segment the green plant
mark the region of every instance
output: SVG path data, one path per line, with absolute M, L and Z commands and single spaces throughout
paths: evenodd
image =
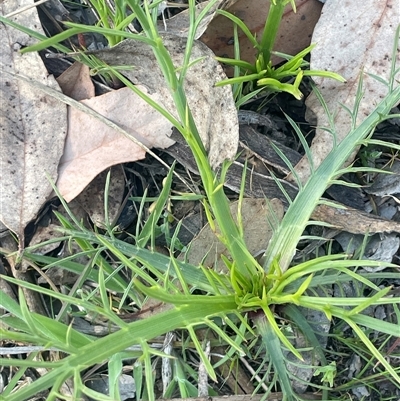
M 304 76 L 317 76 L 328 77 L 342 82 L 346 81 L 338 74 L 333 72 L 316 70 L 307 70 L 309 63 L 303 59 L 309 54 L 315 45 L 311 45 L 296 55 L 292 56 L 280 53 L 274 52 L 273 49 L 278 31 L 282 18 L 285 7 L 289 2 L 295 12 L 296 8 L 294 0 L 271 0 L 268 15 L 261 38 L 258 40 L 250 31 L 242 20 L 229 12 L 222 10 L 218 10 L 218 13 L 230 19 L 235 25 L 234 35 L 235 39 L 235 44 L 238 44 L 237 27 L 241 29 L 255 49 L 257 50 L 257 55 L 254 64 L 244 61 L 240 59 L 240 48 L 235 45 L 235 59 L 216 57 L 219 61 L 228 65 L 235 67 L 235 72 L 234 77 L 220 82 L 216 85 L 223 85 L 230 84 L 239 89 L 237 96 L 238 107 L 242 104 L 246 95 L 254 96 L 256 94 L 265 89 L 268 93 L 281 92 L 288 92 L 298 99 L 302 98 L 302 94 L 299 88 L 301 82 Z M 278 55 L 287 61 L 279 67 L 273 67 L 271 59 L 272 54 Z M 246 82 L 248 87 L 243 87 Z
M 104 28 L 110 28 L 119 31 L 124 31 L 135 18 L 135 13 L 127 14 L 129 4 L 124 0 L 112 3 L 101 0 L 91 0 L 88 2 L 91 10 L 95 13 L 98 20 L 97 25 Z M 123 40 L 122 36 L 114 35 L 104 35 L 110 48 Z
M 373 274 L 359 274 L 352 269 L 361 266 L 393 266 L 389 263 L 353 260 L 347 255 L 327 255 L 290 267 L 298 243 L 316 205 L 324 201 L 321 197 L 326 188 L 334 183 L 347 184 L 337 178 L 343 174 L 356 171 L 353 167 L 342 167 L 354 148 L 374 141 L 369 138 L 376 125 L 389 116 L 390 111 L 400 100 L 400 89 L 393 78 L 399 70 L 395 63 L 400 26 L 396 31 L 391 78 L 387 84 L 388 94 L 359 126 L 354 126 L 345 140 L 336 146 L 318 168 L 313 168 L 311 160 L 312 174 L 307 183 L 299 186 L 299 194 L 291 203 L 283 219 L 277 226 L 261 264 L 250 254 L 244 241 L 241 223 L 232 217 L 223 184 L 230 163 L 226 161 L 218 175 L 210 166 L 187 102 L 183 82 L 189 63 L 194 34 L 203 14 L 196 18 L 194 11 L 194 0 L 190 0 L 191 19 L 184 64 L 177 71 L 155 25 L 155 11 L 151 11 L 146 2 L 142 7 L 137 0 L 126 0 L 144 29 L 144 35 L 122 34 L 148 43 L 153 50 L 175 102 L 178 117 L 174 117 L 147 98 L 115 69 L 105 66 L 122 81 L 165 115 L 182 134 L 193 152 L 200 173 L 205 195 L 203 205 L 210 224 L 230 253 L 231 261 L 225 259 L 229 274 L 216 272 L 203 266 L 194 266 L 173 258 L 174 238 L 171 239 L 171 252 L 168 257 L 146 248 L 154 236 L 153 225 L 160 217 L 168 198 L 172 180 L 171 168 L 153 214 L 145 225 L 136 232 L 134 245 L 117 240 L 111 226 L 104 235 L 90 232 L 70 213 L 70 221 L 59 215 L 66 241 L 76 242 L 95 268 L 88 270 L 70 258 L 61 260 L 34 254 L 35 247 L 26 248 L 22 257 L 47 266 L 59 265 L 68 270 L 84 274 L 99 285 L 91 295 L 97 299 L 81 298 L 74 294 L 64 295 L 42 287 L 2 276 L 6 280 L 59 300 L 65 305 L 78 305 L 83 309 L 103 316 L 120 330 L 98 340 L 84 335 L 61 322 L 29 312 L 21 290 L 19 305 L 3 292 L 0 304 L 13 315 L 3 317 L 0 334 L 3 338 L 57 348 L 66 353 L 68 357 L 55 362 L 27 360 L 0 359 L 2 366 L 19 366 L 21 376 L 28 367 L 42 367 L 50 371 L 34 382 L 12 393 L 11 385 L 3 395 L 12 401 L 27 399 L 50 387 L 49 400 L 60 396 L 60 387 L 67 378 L 74 378 L 74 400 L 85 394 L 98 399 L 112 399 L 94 392 L 84 385 L 80 373 L 94 364 L 108 362 L 110 369 L 110 387 L 114 388 L 122 361 L 128 358 L 136 360 L 134 374 L 140 393 L 152 401 L 155 397 L 152 358 L 169 356 L 148 344 L 150 340 L 169 331 L 184 328 L 211 378 L 216 379 L 215 367 L 211 364 L 196 333 L 196 329 L 207 327 L 214 331 L 227 349 L 226 355 L 243 354 L 244 342 L 259 335 L 274 373 L 272 386 L 278 382 L 287 400 L 302 399 L 293 392 L 282 348 L 286 348 L 301 359 L 301 352 L 292 345 L 277 319 L 277 306 L 285 305 L 293 321 L 307 336 L 311 344 L 316 344 L 311 329 L 300 317 L 299 306 L 322 312 L 330 319 L 335 318 L 346 323 L 394 382 L 400 383 L 399 371 L 390 365 L 365 333 L 365 329 L 377 331 L 388 336 L 398 336 L 398 325 L 373 318 L 362 313 L 368 306 L 397 304 L 400 298 L 389 296 L 390 288 L 380 288 L 375 283 Z M 146 296 L 172 305 L 172 309 L 152 317 L 127 323 L 115 314 L 109 303 L 109 291 L 121 293 L 121 300 L 132 299 L 140 308 Z M 316 290 L 340 282 L 350 280 L 362 283 L 371 292 L 368 297 L 356 298 L 320 296 Z M 323 393 L 323 399 L 328 399 L 332 374 L 319 387 Z M 354 108 L 349 117 L 356 115 L 362 95 L 362 79 Z M 321 371 L 328 371 L 329 363 L 321 356 Z M 131 274 L 129 280 L 119 273 L 124 268 Z M 112 29 L 96 28 L 96 32 L 113 33 Z M 335 137 L 335 126 L 326 127 Z M 112 262 L 103 255 L 105 251 L 113 257 Z M 294 129 L 301 137 L 301 132 L 291 120 Z M 132 345 L 138 346 L 132 351 L 125 350 Z M 389 277 L 390 273 L 381 273 L 381 277 Z M 250 312 L 255 326 L 250 322 Z
M 271 0 L 269 12 L 260 42 L 255 38 L 244 23 L 234 15 L 224 10 L 218 10 L 218 13 L 225 16 L 233 21 L 235 25 L 235 59 L 216 57 L 221 62 L 235 67 L 235 77 L 230 79 L 218 82 L 217 86 L 226 85 L 233 85 L 238 108 L 248 99 L 265 90 L 269 93 L 288 92 L 298 99 L 302 98 L 302 93 L 298 90 L 304 76 L 318 76 L 327 77 L 341 81 L 346 81 L 338 74 L 333 72 L 314 70 L 307 70 L 309 63 L 303 59 L 312 51 L 314 44 L 308 47 L 296 55 L 292 56 L 272 51 L 285 7 L 289 2 L 296 11 L 294 0 Z M 130 2 L 126 0 L 115 2 L 113 9 L 109 2 L 104 0 L 91 0 L 90 5 L 98 18 L 98 22 L 95 27 L 67 22 L 63 22 L 69 29 L 50 38 L 44 36 L 8 20 L 0 16 L 0 21 L 14 26 L 40 40 L 38 44 L 30 47 L 28 51 L 38 51 L 50 47 L 54 47 L 63 52 L 69 53 L 69 49 L 59 43 L 82 32 L 96 32 L 102 34 L 106 39 L 110 48 L 125 38 L 133 38 L 146 41 L 143 37 L 139 38 L 127 29 L 135 18 L 140 22 L 144 20 L 138 17 Z M 240 59 L 240 50 L 238 46 L 237 27 L 241 29 L 258 52 L 255 62 L 251 64 Z M 73 57 L 92 68 L 98 67 L 102 63 L 93 56 L 88 56 L 82 51 Z M 144 2 L 150 10 L 154 10 L 152 15 L 154 26 L 162 0 Z M 281 67 L 272 66 L 271 57 L 274 53 L 287 60 Z M 211 5 L 204 9 L 200 15 L 203 16 L 213 6 Z M 113 78 L 106 74 L 105 78 L 110 82 Z

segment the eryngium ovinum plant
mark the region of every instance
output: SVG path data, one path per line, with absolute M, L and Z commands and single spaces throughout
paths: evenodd
M 361 76 L 354 109 L 347 111 L 354 124 L 345 139 L 336 145 L 319 167 L 312 170 L 309 180 L 299 187 L 299 192 L 275 230 L 262 261 L 258 262 L 247 249 L 241 228 L 232 217 L 223 185 L 229 163 L 224 163 L 218 176 L 211 167 L 187 103 L 183 82 L 188 65 L 195 31 L 203 14 L 196 18 L 194 11 L 194 0 L 189 0 L 191 21 L 184 64 L 177 73 L 155 25 L 153 12 L 135 0 L 126 0 L 143 28 L 142 35 L 122 34 L 146 42 L 153 50 L 174 100 L 179 116 L 178 120 L 148 99 L 144 93 L 140 95 L 169 118 L 184 137 L 193 152 L 201 177 L 205 193 L 203 204 L 211 226 L 219 231 L 218 238 L 229 250 L 231 261 L 225 260 L 229 274 L 219 273 L 203 266 L 195 266 L 156 252 L 145 247 L 154 240 L 154 227 L 162 212 L 168 197 L 173 174 L 171 169 L 152 215 L 142 228 L 138 227 L 134 245 L 116 239 L 111 228 L 103 236 L 89 231 L 71 214 L 71 221 L 59 216 L 64 228 L 65 240 L 76 243 L 82 250 L 76 257 L 83 255 L 91 257 L 91 263 L 84 266 L 72 258 L 60 259 L 36 255 L 33 247 L 27 248 L 22 257 L 49 267 L 57 265 L 81 275 L 82 282 L 87 279 L 99 284 L 88 296 L 72 292 L 68 295 L 6 277 L 2 278 L 19 285 L 19 305 L 3 292 L 0 297 L 1 304 L 11 315 L 2 317 L 1 338 L 62 350 L 65 356 L 59 360 L 45 361 L 32 353 L 27 360 L 2 358 L 0 364 L 4 366 L 18 366 L 19 370 L 3 394 L 11 401 L 28 399 L 50 388 L 48 399 L 62 398 L 60 387 L 70 378 L 73 382 L 73 400 L 85 395 L 98 400 L 119 400 L 118 379 L 125 359 L 135 360 L 133 372 L 138 398 L 155 399 L 153 367 L 154 358 L 167 356 L 159 349 L 151 346 L 151 340 L 177 329 L 184 329 L 211 379 L 216 381 L 216 373 L 195 330 L 208 327 L 217 334 L 220 344 L 226 347 L 226 359 L 243 354 L 243 342 L 258 336 L 273 368 L 269 377 L 272 384 L 278 383 L 286 401 L 300 399 L 293 390 L 285 361 L 284 349 L 302 360 L 302 353 L 294 347 L 280 326 L 277 305 L 283 305 L 292 311 L 290 318 L 307 337 L 313 347 L 319 348 L 310 326 L 293 311 L 300 307 L 322 312 L 330 319 L 342 320 L 376 360 L 386 376 L 395 383 L 400 384 L 399 374 L 387 361 L 367 335 L 371 331 L 388 336 L 398 336 L 398 326 L 363 314 L 367 306 L 397 304 L 400 298 L 386 296 L 391 289 L 378 287 L 366 274 L 357 274 L 353 268 L 360 266 L 392 266 L 387 263 L 352 259 L 346 254 L 324 256 L 291 266 L 297 245 L 307 226 L 312 212 L 319 203 L 325 190 L 343 174 L 360 170 L 351 166 L 343 168 L 345 162 L 355 148 L 373 142 L 370 138 L 377 124 L 390 117 L 390 110 L 400 101 L 400 87 L 393 79 L 398 70 L 395 64 L 399 32 L 397 28 L 390 79 L 387 83 L 388 94 L 358 126 L 355 121 L 363 90 Z M 71 305 L 105 318 L 119 329 L 101 338 L 95 338 L 81 333 L 61 322 L 62 312 L 54 319 L 29 312 L 20 287 L 28 288 L 59 300 L 63 303 L 63 312 Z M 146 296 L 173 305 L 168 311 L 128 323 L 117 316 L 110 304 L 109 292 L 120 294 L 121 303 L 130 298 L 140 306 Z M 87 388 L 80 373 L 94 365 L 108 362 L 110 397 Z M 369 295 L 363 298 L 331 297 L 317 290 L 336 283 L 350 280 L 362 283 Z M 28 367 L 43 368 L 46 373 L 35 381 L 12 391 Z M 109 67 L 112 73 L 133 90 L 138 91 L 118 71 Z M 329 388 L 321 382 L 322 399 L 329 399 Z M 130 269 L 133 280 L 127 280 L 120 272 L 122 268 Z M 184 397 L 190 395 L 180 383 L 175 383 Z M 104 251 L 118 261 L 117 266 L 104 257 Z M 336 138 L 335 125 L 325 128 Z M 112 34 L 113 30 L 97 28 L 97 32 Z M 327 359 L 319 356 L 323 369 Z M 301 135 L 297 126 L 291 122 L 296 132 Z

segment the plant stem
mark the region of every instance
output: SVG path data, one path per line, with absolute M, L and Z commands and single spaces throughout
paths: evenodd
M 228 249 L 236 265 L 237 270 L 245 277 L 250 277 L 250 271 L 254 270 L 255 261 L 243 250 L 247 248 L 236 224 L 231 214 L 229 206 L 229 201 L 224 192 L 222 184 L 210 166 L 207 155 L 197 130 L 197 128 L 187 104 L 185 94 L 182 85 L 179 85 L 176 91 L 172 93 L 176 105 L 179 105 L 178 110 L 186 108 L 187 130 L 181 131 L 187 142 L 190 146 L 196 161 L 208 200 L 219 228 L 222 235 L 220 239 Z M 183 116 L 180 113 L 181 121 Z
M 258 55 L 262 55 L 263 65 L 262 69 L 266 68 L 270 60 L 277 33 L 281 22 L 286 2 L 281 0 L 277 0 L 275 5 L 271 0 L 269 11 L 265 25 L 262 38 L 260 44 L 259 51 Z
M 136 15 L 148 38 L 154 41 L 153 51 L 168 86 L 179 116 L 180 126 L 176 127 L 181 133 L 190 147 L 196 161 L 208 200 L 221 233 L 220 239 L 228 249 L 235 263 L 237 271 L 249 278 L 256 273 L 256 261 L 246 250 L 247 248 L 229 209 L 229 201 L 224 192 L 223 186 L 210 165 L 207 154 L 201 139 L 188 104 L 184 88 L 184 82 L 183 78 L 178 79 L 170 55 L 157 31 L 156 26 L 150 24 L 150 19 L 141 8 L 135 0 L 127 0 Z M 190 60 L 186 58 L 181 71 L 185 71 Z M 189 37 L 187 47 L 191 48 L 194 37 Z M 190 7 L 194 8 L 194 2 L 190 1 Z

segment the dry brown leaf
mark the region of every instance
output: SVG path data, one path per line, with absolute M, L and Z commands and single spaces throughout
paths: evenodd
M 230 86 L 215 87 L 215 83 L 226 78 L 221 66 L 216 61 L 212 52 L 203 43 L 196 41 L 192 50 L 191 61 L 198 60 L 189 67 L 185 79 L 185 88 L 187 99 L 200 135 L 205 147 L 208 151 L 208 156 L 211 164 L 214 168 L 226 159 L 234 158 L 237 150 L 239 133 L 237 112 Z M 120 72 L 134 83 L 144 85 L 148 88 L 150 93 L 155 93 L 159 94 L 167 110 L 177 117 L 177 112 L 171 94 L 166 86 L 165 81 L 152 50 L 149 46 L 141 42 L 130 40 L 125 40 L 113 48 L 102 51 L 96 51 L 96 56 L 111 65 L 129 65 L 135 67 L 131 70 Z M 164 44 L 171 55 L 172 61 L 177 69 L 182 66 L 186 40 L 175 35 L 163 34 L 163 40 Z
M 79 62 L 75 62 L 57 78 L 57 81 L 65 95 L 70 97 L 78 101 L 85 99 L 89 99 L 95 96 L 95 89 L 90 75 L 90 71 L 88 66 L 80 63 Z
M 266 249 L 273 232 L 272 226 L 276 225 L 282 219 L 284 211 L 281 200 L 273 199 L 269 201 L 264 199 L 244 198 L 241 212 L 245 242 L 250 253 L 254 255 Z M 190 264 L 197 265 L 203 261 L 204 266 L 215 267 L 217 271 L 225 271 L 226 267 L 221 258 L 221 253 L 229 258 L 227 248 L 220 242 L 207 224 L 195 238 L 192 242 L 186 258 Z M 238 202 L 233 202 L 230 206 L 230 210 L 234 218 L 237 219 Z
M 305 48 L 310 44 L 310 39 L 315 25 L 320 15 L 322 4 L 316 0 L 295 0 L 297 11 L 295 14 L 290 5 L 286 8 L 281 25 L 278 32 L 274 50 L 282 52 L 287 54 L 294 55 Z M 202 41 L 214 51 L 217 56 L 231 58 L 234 56 L 233 49 L 233 24 L 229 19 L 219 14 L 209 25 L 205 33 L 200 40 Z M 235 15 L 245 23 L 253 34 L 260 38 L 263 31 L 269 8 L 269 3 L 264 0 L 240 0 L 226 10 Z M 239 36 L 240 52 L 241 59 L 253 64 L 255 61 L 256 51 L 245 35 L 238 29 Z M 273 63 L 281 61 L 278 57 L 273 57 Z
M 0 83 L 1 97 L 0 124 L 2 129 L 0 139 L 0 205 L 0 220 L 10 229 L 22 237 L 27 223 L 34 219 L 52 191 L 48 177 L 54 181 L 57 177 L 57 168 L 63 149 L 66 132 L 66 105 L 45 93 L 35 91 L 34 87 L 11 74 L 23 74 L 52 88 L 59 89 L 57 82 L 47 72 L 38 54 L 32 53 L 21 55 L 18 51 L 20 47 L 33 44 L 27 35 L 1 23 L 1 38 L 0 45 L 2 78 Z M 40 24 L 35 7 L 10 18 L 23 26 L 39 31 Z M 0 4 L 3 16 L 23 6 L 34 3 L 30 0 L 18 1 L 5 0 Z
M 103 171 L 95 177 L 75 199 L 86 212 L 94 224 L 100 228 L 104 228 L 105 220 L 105 208 L 104 204 L 106 179 L 108 171 Z M 90 99 L 95 96 L 95 90 L 93 82 L 90 75 L 89 67 L 76 61 L 56 80 L 60 85 L 64 94 L 76 100 Z M 125 185 L 124 174 L 121 165 L 110 167 L 110 173 L 111 177 L 108 189 L 107 197 L 108 207 L 108 221 L 111 223 L 116 219 L 122 203 Z
M 392 50 L 396 27 L 400 20 L 400 8 L 397 0 L 369 0 L 363 1 L 362 6 L 356 1 L 329 0 L 325 5 L 319 21 L 315 29 L 312 41 L 317 44 L 311 55 L 311 69 L 332 71 L 340 74 L 347 80 L 345 84 L 329 79 L 315 77 L 315 80 L 323 97 L 334 117 L 334 121 L 337 133 L 337 141 L 341 142 L 351 130 L 351 120 L 348 114 L 339 104 L 343 104 L 352 110 L 354 105 L 359 80 L 362 70 L 368 73 L 377 75 L 388 81 L 389 76 Z M 362 121 L 376 106 L 387 93 L 387 87 L 364 73 L 364 93 L 360 106 L 357 122 Z M 323 161 L 332 148 L 333 144 L 333 137 L 325 131 L 318 129 L 312 144 L 312 152 L 315 169 Z M 314 94 L 307 99 L 307 106 L 317 117 L 319 127 L 329 126 L 325 112 Z M 304 183 L 309 176 L 309 166 L 307 158 L 303 159 L 296 167 L 296 172 Z
M 68 134 L 63 155 L 59 167 L 59 177 L 57 185 L 61 194 L 68 202 L 74 198 L 101 172 L 112 165 L 139 160 L 145 158 L 145 150 L 131 140 L 94 117 L 72 106 L 69 110 L 68 122 Z M 124 88 L 90 99 L 81 102 L 115 123 L 147 147 L 154 147 L 163 148 L 171 146 L 174 142 L 166 136 L 171 132 L 171 123 L 143 100 L 128 88 Z M 155 101 L 162 105 L 163 100 L 158 94 L 148 94 Z M 146 92 L 146 87 L 140 88 Z

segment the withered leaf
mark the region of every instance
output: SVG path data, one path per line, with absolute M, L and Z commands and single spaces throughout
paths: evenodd
M 337 143 L 343 140 L 352 129 L 352 119 L 342 105 L 352 110 L 355 104 L 360 75 L 363 74 L 363 95 L 356 119 L 358 124 L 371 112 L 387 93 L 388 89 L 386 85 L 373 78 L 370 74 L 374 74 L 385 80 L 389 80 L 391 58 L 396 28 L 400 20 L 400 8 L 397 0 L 364 0 L 361 8 L 358 2 L 345 2 L 338 0 L 329 0 L 325 5 L 319 21 L 315 28 L 312 41 L 318 44 L 312 52 L 310 69 L 315 70 L 323 70 L 336 72 L 346 79 L 348 83 L 343 83 L 327 78 L 315 77 L 315 81 L 328 108 L 334 117 Z M 314 164 L 314 169 L 318 167 L 333 147 L 333 136 L 325 130 L 318 128 L 311 147 Z M 311 94 L 306 103 L 309 110 L 308 120 L 312 120 L 311 113 L 317 116 L 316 124 L 320 127 L 329 127 L 329 121 L 324 109 L 315 94 Z M 309 162 L 305 156 L 302 161 L 296 166 L 296 172 L 304 183 L 310 175 Z M 400 60 L 399 53 L 396 60 Z M 397 81 L 400 77 L 398 72 Z
M 66 128 L 67 109 L 65 104 L 50 96 L 36 90 L 34 86 L 20 79 L 15 75 L 22 74 L 53 88 L 60 89 L 53 77 L 49 76 L 38 54 L 32 53 L 21 55 L 18 50 L 23 46 L 32 44 L 28 35 L 13 28 L 0 24 L 1 39 L 0 45 L 2 78 L 0 82 L 1 101 L 0 118 L 1 133 L 0 138 L 0 220 L 21 238 L 27 223 L 34 219 L 52 191 L 49 179 L 56 180 L 58 163 L 63 151 Z M 26 27 L 37 30 L 40 24 L 35 7 L 13 17 L 12 20 Z M 33 0 L 15 1 L 5 0 L 0 5 L 1 13 L 5 15 L 25 5 L 33 4 Z
M 196 61 L 189 67 L 185 80 L 185 89 L 188 102 L 200 135 L 205 147 L 208 151 L 208 156 L 211 164 L 214 168 L 226 159 L 230 159 L 235 156 L 237 150 L 239 133 L 237 112 L 230 86 L 215 87 L 215 83 L 226 78 L 222 68 L 214 58 L 214 54 L 203 43 L 195 41 L 191 55 L 191 61 Z M 121 72 L 135 84 L 141 84 L 147 87 L 150 93 L 156 93 L 160 95 L 167 110 L 178 118 L 175 106 L 169 90 L 166 85 L 165 80 L 150 46 L 141 42 L 130 40 L 125 40 L 113 48 L 102 51 L 96 52 L 96 56 L 108 64 L 117 66 L 126 65 L 132 66 L 131 70 Z M 186 39 L 167 33 L 162 35 L 164 44 L 167 49 L 178 72 L 183 63 L 184 52 L 186 45 Z

